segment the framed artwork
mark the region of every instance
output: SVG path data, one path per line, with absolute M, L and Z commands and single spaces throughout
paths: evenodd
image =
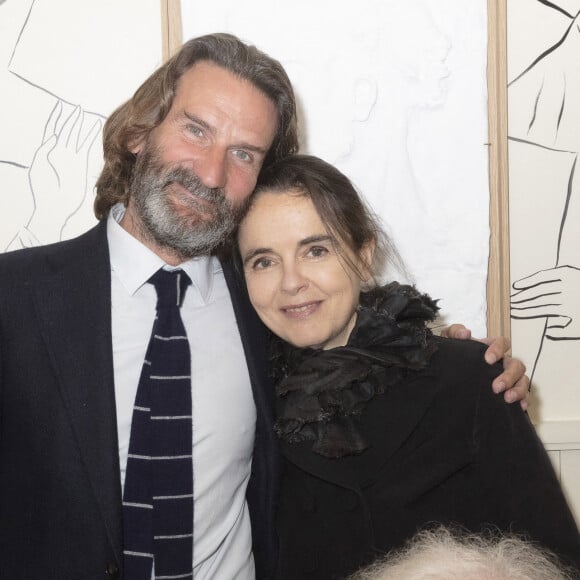
M 511 333 L 514 352 L 525 361 L 532 381 L 532 414 L 535 422 L 548 433 L 566 423 L 571 438 L 580 440 L 580 294 L 580 177 L 576 168 L 580 143 L 580 15 L 580 0 L 490 0 L 490 118 L 490 129 L 491 194 L 492 256 L 489 295 L 491 332 Z

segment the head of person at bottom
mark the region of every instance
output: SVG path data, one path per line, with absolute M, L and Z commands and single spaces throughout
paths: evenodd
M 441 526 L 436 528 L 422 531 L 409 541 L 404 548 L 391 552 L 384 558 L 350 576 L 348 580 L 572 580 L 577 577 L 577 572 L 565 567 L 552 552 L 520 537 L 491 532 L 481 535 L 464 533 Z
M 385 256 L 392 251 L 388 239 L 379 227 L 377 219 L 365 204 L 348 178 L 333 166 L 313 156 L 296 155 L 277 162 L 263 172 L 237 233 L 238 247 L 251 301 L 262 321 L 279 337 L 295 346 L 328 349 L 345 345 L 355 324 L 361 289 L 375 285 L 375 275 Z

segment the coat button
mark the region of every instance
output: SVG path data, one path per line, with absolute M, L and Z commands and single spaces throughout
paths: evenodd
M 112 561 L 107 563 L 106 570 L 107 575 L 111 577 L 112 578 L 117 578 L 119 572 L 119 568 L 115 562 Z

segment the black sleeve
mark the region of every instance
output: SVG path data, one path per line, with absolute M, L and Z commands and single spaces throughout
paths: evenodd
M 516 533 L 524 533 L 544 546 L 554 551 L 568 563 L 572 563 L 580 569 L 580 535 L 549 458 L 527 415 L 518 404 L 505 404 L 502 395 L 494 395 L 491 388 L 491 377 L 495 374 L 492 367 L 481 369 L 481 375 L 487 374 L 490 380 L 484 379 L 479 387 L 479 397 L 474 425 L 474 438 L 483 484 L 506 527 Z

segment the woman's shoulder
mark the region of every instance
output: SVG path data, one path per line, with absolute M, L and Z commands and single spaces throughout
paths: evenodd
M 462 357 L 466 357 L 470 360 L 477 360 L 485 363 L 484 358 L 484 354 L 487 347 L 484 343 L 473 339 L 455 339 L 438 336 L 434 336 L 433 339 L 436 345 L 439 356 L 445 360 L 449 358 Z
M 439 392 L 453 397 L 468 398 L 478 398 L 483 394 L 491 396 L 495 396 L 492 389 L 492 382 L 502 371 L 501 361 L 491 365 L 486 362 L 484 356 L 487 346 L 475 340 L 462 340 L 439 337 L 432 337 L 436 346 L 436 351 L 432 357 L 427 372 L 436 378 Z

